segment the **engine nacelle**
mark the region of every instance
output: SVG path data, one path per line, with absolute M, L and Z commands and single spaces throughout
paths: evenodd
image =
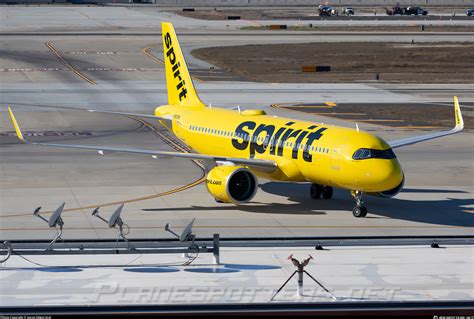
M 209 171 L 207 176 L 206 183 L 209 192 L 218 200 L 229 203 L 244 203 L 250 201 L 255 196 L 258 185 L 257 179 L 251 171 L 241 166 L 224 165 L 222 166 L 218 166 Z

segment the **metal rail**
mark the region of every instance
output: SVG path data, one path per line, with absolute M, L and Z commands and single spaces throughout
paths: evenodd
M 214 234 L 213 239 L 206 241 L 200 240 L 192 243 L 178 240 L 168 241 L 165 245 L 159 241 L 143 241 L 129 240 L 133 244 L 130 246 L 128 242 L 117 242 L 117 240 L 87 241 L 69 241 L 65 240 L 57 243 L 50 247 L 49 241 L 4 241 L 0 250 L 0 263 L 6 261 L 12 255 L 77 255 L 138 254 L 168 254 L 213 253 L 214 264 L 218 264 L 220 260 L 220 239 L 219 234 Z
M 474 300 L 461 300 L 459 301 L 415 301 L 393 302 L 380 301 L 372 302 L 320 302 L 316 303 L 296 302 L 263 303 L 245 304 L 211 304 L 207 305 L 197 304 L 152 305 L 148 304 L 140 305 L 118 305 L 56 306 L 52 305 L 48 306 L 37 305 L 30 307 L 0 307 L 0 312 L 4 315 L 105 315 L 136 317 L 141 315 L 146 316 L 153 314 L 185 315 L 189 317 L 201 317 L 205 315 L 213 317 L 228 315 L 244 314 L 248 316 L 257 317 L 264 315 L 292 314 L 299 315 L 346 315 L 363 316 L 367 315 L 383 317 L 385 315 L 422 315 L 427 317 L 440 316 L 465 316 L 472 315 L 474 308 Z
M 392 245 L 429 245 L 434 241 L 440 244 L 453 245 L 474 245 L 474 235 L 424 235 L 416 236 L 405 235 L 401 236 L 335 236 L 293 237 L 231 237 L 219 238 L 220 246 L 237 247 L 241 246 L 250 247 L 265 247 L 271 245 L 277 247 L 300 246 L 313 246 L 318 243 L 330 246 L 363 246 L 367 245 L 371 246 Z M 151 247 L 158 245 L 161 247 L 167 247 L 179 245 L 184 245 L 174 238 L 134 238 L 129 241 L 140 247 Z M 68 239 L 63 241 L 69 245 L 82 245 L 86 244 L 103 245 L 109 243 L 115 243 L 116 239 Z M 18 239 L 14 240 L 7 240 L 13 245 L 26 245 L 22 247 L 31 247 L 31 245 L 39 245 L 48 243 L 51 241 L 46 239 L 42 240 Z M 195 238 L 197 243 L 213 242 L 213 237 L 205 237 L 203 238 Z M 123 243 L 118 244 L 123 246 Z
M 190 246 L 189 242 L 182 242 L 176 239 L 163 238 L 159 239 L 129 239 L 133 249 L 125 242 L 118 242 L 114 239 L 91 239 L 65 240 L 54 245 L 52 249 L 46 250 L 51 242 L 47 240 L 20 240 L 4 241 L 0 246 L 0 262 L 6 261 L 11 254 L 30 255 L 83 255 L 106 254 L 165 254 L 198 252 L 203 253 L 213 253 L 214 263 L 219 264 L 220 247 L 313 247 L 317 250 L 322 250 L 326 247 L 349 246 L 429 246 L 433 248 L 450 245 L 474 245 L 474 236 L 470 235 L 462 236 L 382 236 L 338 237 L 308 237 L 292 238 L 288 237 L 276 238 L 255 237 L 251 238 L 222 238 L 217 234 L 212 238 L 195 239 L 194 244 Z

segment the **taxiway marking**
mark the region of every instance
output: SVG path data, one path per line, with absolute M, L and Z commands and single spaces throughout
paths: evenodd
M 364 119 L 340 118 L 330 115 L 367 115 L 364 113 L 344 113 L 330 112 L 332 113 L 324 112 L 309 112 L 298 110 L 299 106 L 295 106 L 289 105 L 292 103 L 285 103 L 286 107 L 282 104 L 275 104 L 277 103 L 269 105 L 273 108 L 281 108 L 289 111 L 302 113 L 303 114 L 309 114 L 321 116 L 326 117 L 331 119 L 335 119 L 353 122 L 366 122 L 371 125 L 378 126 L 385 128 L 395 129 L 393 128 L 402 129 L 439 129 L 443 127 L 433 126 L 393 126 L 376 123 L 374 122 L 405 122 L 404 120 L 394 119 L 390 120 L 374 119 L 376 120 Z
M 52 42 L 46 42 L 45 44 L 48 48 L 56 57 L 60 62 L 68 68 L 74 73 L 82 79 L 93 85 L 97 84 L 96 82 L 88 77 L 82 73 L 74 66 L 70 63 L 66 61 L 59 51 L 50 43 Z
M 153 44 L 155 45 L 150 45 L 145 47 L 141 49 L 141 53 L 145 55 L 154 61 L 162 65 L 164 65 L 164 61 L 160 59 L 150 52 L 150 50 L 154 47 L 158 46 L 158 44 Z M 190 74 L 191 78 L 199 82 L 205 82 L 205 81 L 197 77 Z
M 394 126 L 394 128 L 411 129 L 439 129 L 443 127 L 435 126 Z
M 142 197 L 119 201 L 110 202 L 85 206 L 64 209 L 65 212 L 85 210 L 88 209 L 93 209 L 99 206 L 104 207 L 118 205 L 124 203 L 130 203 L 152 199 L 153 199 L 173 194 L 180 192 L 198 185 L 205 181 L 206 179 L 205 169 L 202 163 L 196 160 L 192 160 L 202 171 L 202 176 L 198 179 L 190 183 L 174 189 L 164 192 Z M 150 123 L 142 119 L 136 117 L 130 116 L 126 116 L 140 123 L 149 129 L 150 129 L 153 134 L 161 139 L 176 150 L 183 152 L 188 152 L 190 151 L 184 148 L 169 137 L 160 132 Z M 25 213 L 21 214 L 13 214 L 0 216 L 0 218 L 8 218 L 15 217 L 30 216 L 32 213 Z M 46 211 L 41 214 L 48 214 L 53 213 L 53 211 Z
M 359 119 L 356 121 L 361 122 L 405 122 L 404 120 L 396 119 Z
M 350 115 L 359 116 L 368 115 L 365 113 L 360 113 L 342 112 L 330 112 L 332 113 L 324 112 L 306 112 L 308 113 L 318 115 Z

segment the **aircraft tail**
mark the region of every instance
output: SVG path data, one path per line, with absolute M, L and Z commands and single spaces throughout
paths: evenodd
M 191 106 L 198 106 L 205 107 L 204 103 L 200 100 L 195 90 L 193 82 L 186 65 L 186 63 L 172 24 L 166 22 L 162 22 L 162 30 L 163 44 L 165 67 L 167 87 L 168 97 L 168 104 L 172 105 Z

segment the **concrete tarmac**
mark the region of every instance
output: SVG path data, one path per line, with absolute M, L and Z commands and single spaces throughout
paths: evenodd
M 315 201 L 309 198 L 309 185 L 260 181 L 261 187 L 252 203 L 239 206 L 215 203 L 203 184 L 165 196 L 161 194 L 198 181 L 202 176 L 202 170 L 190 161 L 177 159 L 153 159 L 143 156 L 116 154 L 99 155 L 89 151 L 54 149 L 18 144 L 7 116 L 3 113 L 0 127 L 3 134 L 1 140 L 1 210 L 2 238 L 49 238 L 53 234 L 42 221 L 32 216 L 32 210 L 41 205 L 44 211 L 52 211 L 64 200 L 71 211 L 65 212 L 66 238 L 112 238 L 116 233 L 90 215 L 94 207 L 127 200 L 124 218 L 131 228 L 131 237 L 169 237 L 162 227 L 168 222 L 179 229 L 183 227 L 193 218 L 197 218 L 195 230 L 198 236 L 209 236 L 218 231 L 223 237 L 280 236 L 403 235 L 473 234 L 472 131 L 447 138 L 397 150 L 397 154 L 405 170 L 407 179 L 405 190 L 393 199 L 365 197 L 370 215 L 365 219 L 354 219 L 350 211 L 354 204 L 348 192 L 337 190 L 334 199 Z M 134 120 L 120 117 L 44 108 L 40 105 L 58 105 L 67 100 L 66 106 L 105 109 L 112 109 L 150 113 L 155 104 L 164 103 L 164 94 L 155 93 L 152 84 L 128 92 L 123 89 L 127 84 L 122 83 L 121 89 L 103 85 L 37 85 L 26 90 L 27 85 L 11 85 L 3 94 L 15 108 L 18 120 L 25 131 L 30 131 L 33 140 L 81 143 L 92 145 L 116 145 L 163 150 L 172 149 L 158 137 Z M 261 84 L 261 91 L 254 89 L 254 94 L 264 98 L 261 105 L 272 114 L 310 120 L 321 121 L 321 117 L 274 109 L 269 106 L 278 96 L 278 91 L 266 91 Z M 359 85 L 351 88 L 333 85 L 334 92 L 340 99 L 349 98 L 357 88 L 369 98 L 379 95 L 380 100 L 397 94 L 386 91 Z M 424 132 L 360 123 L 360 127 L 382 136 L 389 140 Z M 355 124 L 344 120 L 324 117 L 323 122 L 351 126 Z M 234 84 L 233 89 L 216 96 L 234 96 L 235 101 L 242 94 Z M 203 91 L 205 100 L 222 89 L 215 85 Z M 302 89 L 298 98 L 314 99 L 313 91 Z M 111 214 L 118 204 L 103 207 L 104 215 Z M 152 83 L 163 91 L 164 83 Z M 307 85 L 316 91 L 318 85 Z M 257 106 L 249 103 L 246 107 Z M 156 124 L 157 130 L 164 131 Z
M 45 7 L 26 7 L 15 6 L 11 7 L 0 7 L 1 16 L 0 28 L 2 32 L 21 31 L 71 31 L 75 30 L 86 31 L 98 30 L 109 31 L 120 31 L 120 29 L 144 29 L 150 31 L 156 30 L 162 21 L 173 21 L 179 29 L 208 30 L 236 30 L 248 26 L 259 26 L 269 24 L 270 20 L 203 20 L 188 18 L 169 12 L 163 11 L 159 8 L 119 7 L 85 7 L 81 6 L 63 7 L 59 6 Z M 316 26 L 320 25 L 333 26 L 350 24 L 355 26 L 364 25 L 420 25 L 424 24 L 435 25 L 453 25 L 474 26 L 473 19 L 459 20 L 443 19 L 426 21 L 423 16 L 416 20 L 403 18 L 387 20 L 333 20 L 322 20 L 318 19 L 300 21 L 294 20 L 272 20 L 271 24 L 306 25 L 310 23 Z
M 366 198 L 369 214 L 367 219 L 352 218 L 353 201 L 347 191 L 337 190 L 332 201 L 311 201 L 307 184 L 286 184 L 261 180 L 261 186 L 253 202 L 240 206 L 216 203 L 201 183 L 204 171 L 192 162 L 180 159 L 154 159 L 144 156 L 117 154 L 99 155 L 95 152 L 45 148 L 18 144 L 4 108 L 0 114 L 0 233 L 4 239 L 50 238 L 53 232 L 40 220 L 31 214 L 38 205 L 47 213 L 66 201 L 64 217 L 66 224 L 65 238 L 112 238 L 116 233 L 90 214 L 96 206 L 102 206 L 103 215 L 111 214 L 119 202 L 126 201 L 124 218 L 131 229 L 130 237 L 169 237 L 162 227 L 168 222 L 180 229 L 196 216 L 195 231 L 199 237 L 219 232 L 223 237 L 254 236 L 412 235 L 471 234 L 474 225 L 473 208 L 472 131 L 457 135 L 396 151 L 407 176 L 406 189 L 393 199 Z M 124 111 L 151 114 L 155 106 L 167 103 L 159 37 L 83 36 L 12 36 L 0 36 L 1 104 L 11 104 L 23 129 L 30 132 L 33 140 L 81 143 L 96 145 L 112 145 L 165 150 L 174 150 L 162 127 L 152 122 L 143 123 L 134 119 L 47 108 L 43 106 L 60 106 Z M 473 85 L 414 85 L 370 83 L 334 84 L 272 84 L 243 82 L 192 57 L 189 52 L 196 47 L 220 45 L 263 43 L 325 41 L 328 37 L 293 33 L 266 36 L 266 32 L 228 34 L 221 21 L 216 33 L 205 34 L 207 29 L 199 29 L 201 21 L 159 12 L 144 12 L 139 9 L 113 8 L 75 8 L 67 12 L 62 8 L 2 8 L 4 31 L 62 32 L 67 31 L 128 31 L 149 26 L 148 30 L 158 33 L 160 20 L 170 20 L 189 34 L 180 38 L 197 89 L 205 103 L 223 107 L 262 108 L 270 114 L 354 127 L 354 122 L 308 114 L 300 114 L 270 107 L 276 103 L 342 102 L 373 103 L 389 101 L 393 103 L 440 102 L 451 108 L 452 95 L 459 95 L 460 101 L 474 101 Z M 396 129 L 367 123 L 358 126 L 389 140 L 427 132 L 413 129 Z M 30 24 L 26 27 L 24 14 L 31 14 Z M 70 28 L 64 28 L 64 19 L 68 19 Z M 345 35 L 348 41 L 354 35 Z
M 439 249 L 421 246 L 335 247 L 317 252 L 309 247 L 289 247 L 221 248 L 221 265 L 213 265 L 211 254 L 200 254 L 190 266 L 184 266 L 185 259 L 173 254 L 147 255 L 42 256 L 27 256 L 28 260 L 13 255 L 0 269 L 0 307 L 54 306 L 143 305 L 173 305 L 244 304 L 294 302 L 293 307 L 310 302 L 326 302 L 337 303 L 377 301 L 381 303 L 385 302 L 473 300 L 473 247 L 469 246 L 449 246 Z M 305 274 L 302 297 L 296 297 L 296 276 L 270 301 L 277 290 L 290 276 L 296 268 L 286 258 L 291 254 L 300 261 L 310 254 L 315 257 L 306 268 L 307 272 L 318 280 L 329 292 L 325 291 Z

